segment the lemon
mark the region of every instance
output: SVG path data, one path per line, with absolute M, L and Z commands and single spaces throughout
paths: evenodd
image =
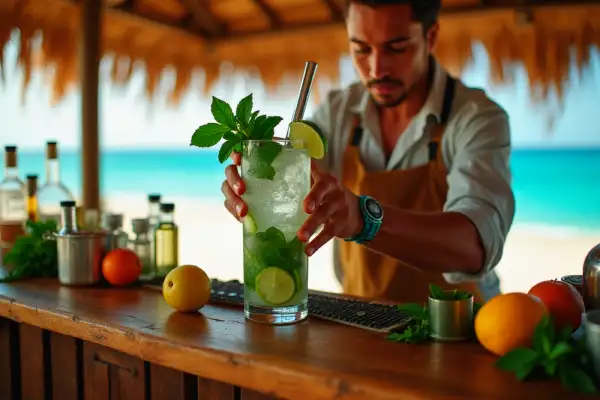
M 211 282 L 205 271 L 199 267 L 192 265 L 182 265 L 170 271 L 164 279 L 162 292 L 165 300 L 169 306 L 179 311 L 188 312 L 192 312 L 198 310 L 209 302 L 211 291 Z
M 327 140 L 318 126 L 310 121 L 297 121 L 295 122 L 291 122 L 289 126 L 289 139 L 292 141 L 297 141 L 302 143 L 291 142 L 293 147 L 308 150 L 310 157 L 316 159 L 320 159 L 324 157 L 327 152 Z
M 259 273 L 255 282 L 255 289 L 259 296 L 266 302 L 273 305 L 283 304 L 291 299 L 295 292 L 295 283 L 293 277 L 286 271 L 277 267 L 268 267 Z
M 258 228 L 256 222 L 252 217 L 250 213 L 248 212 L 246 216 L 244 218 L 243 225 L 246 232 L 246 233 L 251 234 L 255 234 L 258 230 Z

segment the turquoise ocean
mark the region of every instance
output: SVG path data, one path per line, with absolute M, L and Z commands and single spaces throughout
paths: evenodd
M 511 162 L 516 204 L 515 224 L 526 224 L 541 228 L 552 227 L 570 230 L 600 232 L 600 148 L 594 149 L 513 149 Z M 144 196 L 150 192 L 159 192 L 168 197 L 187 197 L 202 200 L 221 200 L 220 184 L 224 178 L 223 165 L 218 163 L 216 152 L 209 150 L 204 151 L 193 148 L 177 150 L 104 150 L 101 159 L 101 189 L 103 196 L 112 197 L 122 193 Z M 78 196 L 81 190 L 81 158 L 79 152 L 63 150 L 60 155 L 61 167 L 61 180 Z M 18 162 L 20 175 L 37 174 L 44 180 L 44 152 L 20 150 Z

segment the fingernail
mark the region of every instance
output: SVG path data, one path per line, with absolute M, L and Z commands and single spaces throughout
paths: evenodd
M 239 204 L 237 204 L 236 207 L 236 212 L 239 213 L 237 214 L 241 216 L 242 208 L 243 207 Z
M 310 256 L 312 255 L 314 251 L 312 247 L 307 247 L 306 252 L 307 255 Z
M 314 201 L 310 201 L 308 204 L 308 212 L 311 213 L 314 211 L 315 205 Z
M 234 184 L 233 188 L 237 195 L 238 194 L 239 196 L 240 192 L 240 185 L 236 183 L 237 184 Z

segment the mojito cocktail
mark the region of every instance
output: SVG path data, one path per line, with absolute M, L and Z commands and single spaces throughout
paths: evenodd
M 243 145 L 241 172 L 247 189 L 242 197 L 248 207 L 248 215 L 244 218 L 243 231 L 243 243 L 245 310 L 246 317 L 252 320 L 273 324 L 281 324 L 292 323 L 306 318 L 308 311 L 307 301 L 308 295 L 308 258 L 304 251 L 305 245 L 297 238 L 297 232 L 308 216 L 303 209 L 303 202 L 310 189 L 310 155 L 302 144 L 284 140 L 247 140 Z

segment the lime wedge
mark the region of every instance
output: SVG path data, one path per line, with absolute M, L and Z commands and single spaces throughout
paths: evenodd
M 296 143 L 291 144 L 296 148 L 300 148 L 307 149 L 311 158 L 320 159 L 324 157 L 327 151 L 327 140 L 318 126 L 310 121 L 298 121 L 296 122 L 291 122 L 289 126 L 289 139 L 293 141 L 302 141 L 302 144 Z
M 244 226 L 245 231 L 250 234 L 255 234 L 258 230 L 257 224 L 249 212 L 247 214 L 244 218 L 243 224 Z
M 276 305 L 285 303 L 291 299 L 295 292 L 295 282 L 291 275 L 283 269 L 276 267 L 268 267 L 259 273 L 255 282 L 255 290 L 262 299 L 269 304 Z

